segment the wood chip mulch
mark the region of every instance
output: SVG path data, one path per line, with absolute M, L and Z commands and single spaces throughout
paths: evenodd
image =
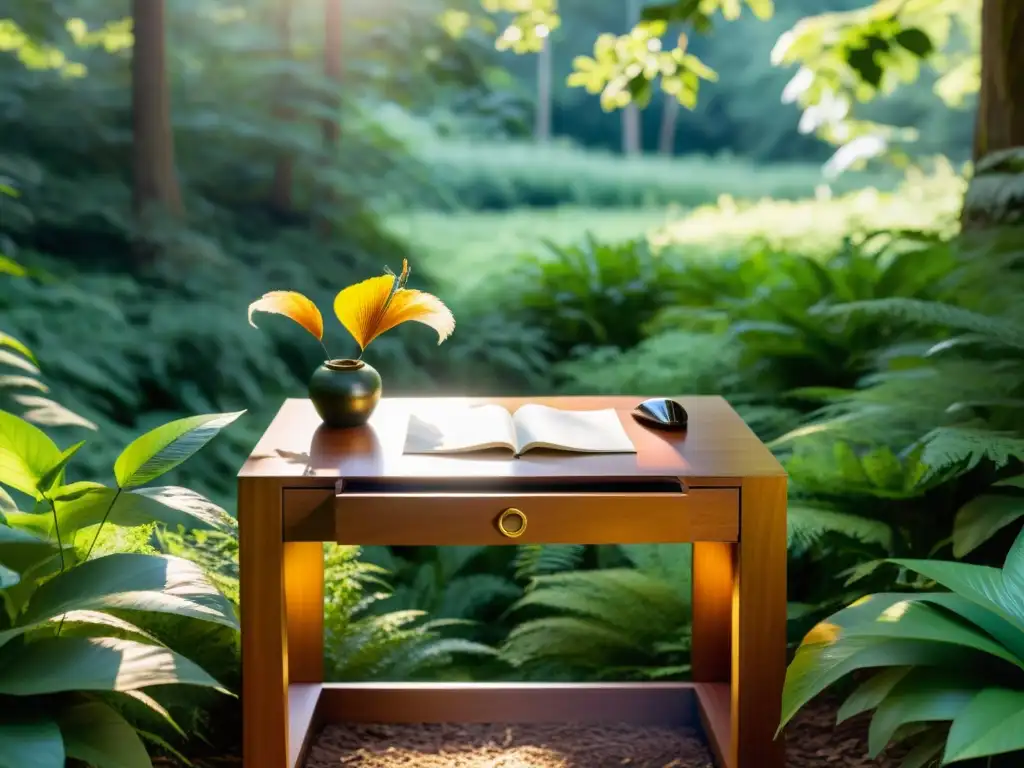
M 305 768 L 713 768 L 713 762 L 699 734 L 689 730 L 626 725 L 557 724 L 516 725 L 436 724 L 393 725 L 373 724 L 345 724 L 325 727 L 312 747 Z M 834 704 L 824 703 L 806 708 L 787 728 L 787 768 L 897 768 L 899 760 L 884 756 L 874 761 L 867 758 L 866 738 L 867 720 L 861 716 L 836 727 Z

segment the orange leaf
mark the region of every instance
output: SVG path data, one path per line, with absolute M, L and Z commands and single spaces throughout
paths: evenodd
M 441 300 L 431 294 L 416 290 L 400 289 L 394 294 L 377 333 L 382 333 L 406 321 L 416 321 L 433 328 L 438 334 L 440 344 L 454 331 L 455 321 L 453 314 Z
M 288 317 L 301 326 L 319 340 L 323 338 L 323 320 L 320 312 L 313 302 L 300 293 L 288 291 L 272 291 L 250 304 L 248 310 L 249 322 L 253 327 L 257 327 L 253 321 L 253 313 L 258 311 L 282 315 Z
M 346 288 L 337 294 L 334 303 L 335 314 L 363 350 L 380 332 L 379 327 L 397 278 L 390 275 L 385 275 L 366 280 Z
M 402 323 L 411 320 L 428 325 L 437 331 L 440 343 L 452 333 L 455 323 L 453 315 L 440 300 L 431 294 L 397 287 L 403 283 L 409 271 L 406 265 L 401 276 L 388 275 L 372 278 L 342 290 L 335 298 L 334 307 L 337 317 L 358 343 L 361 349 L 365 349 L 374 338 Z

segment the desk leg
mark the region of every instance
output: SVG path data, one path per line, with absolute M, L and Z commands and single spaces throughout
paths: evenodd
M 784 738 L 773 739 L 781 714 L 781 697 L 785 673 L 786 635 L 786 477 L 744 478 L 741 493 L 740 540 L 737 546 L 737 582 L 733 600 L 731 753 L 733 758 L 731 768 L 785 768 Z
M 242 478 L 239 483 L 238 501 L 242 662 L 243 768 L 288 768 L 288 678 L 284 586 L 282 492 L 277 483 L 257 478 Z
M 324 657 L 324 555 L 323 544 L 319 542 L 289 542 L 284 545 L 285 605 L 287 620 L 287 638 L 289 678 L 290 683 L 319 683 L 323 681 Z

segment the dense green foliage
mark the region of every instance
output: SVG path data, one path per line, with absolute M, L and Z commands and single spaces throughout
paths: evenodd
M 177 660 L 196 686 L 163 686 L 149 698 L 92 691 L 72 673 L 14 740 L 0 732 L 0 758 L 66 754 L 105 768 L 99 736 L 185 750 L 180 731 L 198 735 L 222 753 L 236 747 L 238 691 L 237 543 L 231 518 L 236 470 L 284 396 L 301 396 L 321 350 L 287 323 L 268 317 L 257 334 L 245 322 L 245 305 L 269 289 L 299 290 L 324 307 L 340 288 L 412 259 L 412 286 L 437 293 L 455 311 L 458 331 L 437 351 L 424 328 L 404 327 L 375 342 L 367 357 L 382 373 L 388 394 L 707 393 L 724 394 L 790 471 L 790 635 L 795 644 L 812 627 L 792 669 L 787 718 L 813 694 L 866 662 L 892 668 L 870 678 L 842 713 L 876 708 L 872 751 L 908 734 L 897 725 L 923 719 L 954 722 L 918 732 L 921 754 L 992 754 L 1021 746 L 974 725 L 1019 701 L 1020 617 L 1003 590 L 1013 581 L 1021 543 L 1004 557 L 1020 528 L 1021 405 L 1019 239 L 957 237 L 963 180 L 946 161 L 931 175 L 847 174 L 825 186 L 818 164 L 831 150 L 814 140 L 850 118 L 797 129 L 798 111 L 779 98 L 794 71 L 768 65 L 777 37 L 819 4 L 780 1 L 768 22 L 763 3 L 714 3 L 714 28 L 690 37 L 686 50 L 718 72 L 677 120 L 674 151 L 691 157 L 620 157 L 622 116 L 564 79 L 601 32 L 623 33 L 631 25 L 616 5 L 564 0 L 552 38 L 554 134 L 565 139 L 541 146 L 527 142 L 539 60 L 496 50 L 478 0 L 345 4 L 342 83 L 323 76 L 323 3 L 295 0 L 287 44 L 273 3 L 167 2 L 173 134 L 185 215 L 142 225 L 131 209 L 130 30 L 114 0 L 17 0 L 0 24 L 0 255 L 2 406 L 37 422 L 63 446 L 9 413 L 0 423 L 0 479 L 18 498 L 0 497 L 0 544 L 0 715 L 47 690 L 43 664 L 74 665 L 76 649 L 51 651 L 58 642 L 137 651 Z M 326 668 L 332 680 L 491 680 L 678 679 L 689 673 L 689 546 L 330 547 L 325 551 Z M 912 154 L 967 157 L 970 114 L 941 105 L 927 76 L 856 115 L 921 131 Z M 824 49 L 816 80 L 786 97 L 812 112 L 829 77 L 872 76 L 859 47 L 877 23 L 872 12 L 818 19 L 790 38 L 786 60 L 812 64 L 813 36 L 835 22 L 843 45 Z M 207 596 L 190 612 L 162 612 L 156 580 L 146 612 L 90 590 L 90 569 L 158 566 Z M 953 623 L 962 646 L 997 659 L 995 673 L 965 682 L 926 667 L 933 638 L 914 635 Z M 891 57 L 903 50 L 932 65 L 971 61 L 971 45 L 952 36 L 945 63 L 921 47 L 909 18 L 880 29 Z M 991 199 L 1006 202 L 1016 155 L 993 159 Z M 667 99 L 658 96 L 641 118 L 644 146 L 654 149 Z M 232 418 L 186 416 L 244 409 L 250 411 L 190 463 L 176 467 Z M 914 709 L 926 694 L 954 690 L 958 712 Z M 652 28 L 669 56 L 681 28 Z M 325 119 L 341 125 L 337 147 L 323 140 Z M 113 485 L 64 479 L 66 464 L 82 478 L 114 477 Z M 877 650 L 908 639 L 916 645 L 904 656 Z M 967 587 L 991 581 L 990 605 Z M 292 174 L 285 200 L 275 182 L 284 168 Z M 872 600 L 818 621 L 869 592 Z M 166 471 L 170 487 L 145 485 Z

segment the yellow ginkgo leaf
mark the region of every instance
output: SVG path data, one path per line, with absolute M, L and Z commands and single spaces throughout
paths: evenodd
M 409 273 L 408 263 L 404 263 L 401 275 L 390 274 L 366 280 L 343 290 L 335 298 L 334 307 L 337 317 L 358 343 L 361 349 L 365 349 L 374 338 L 406 321 L 415 321 L 428 325 L 437 331 L 440 343 L 453 332 L 455 323 L 453 315 L 437 297 L 423 292 L 403 288 Z
M 416 321 L 433 328 L 438 334 L 438 345 L 453 333 L 455 325 L 454 316 L 445 304 L 434 295 L 416 290 L 400 289 L 394 294 L 377 333 L 382 333 L 406 321 Z
M 257 327 L 253 321 L 253 313 L 258 311 L 282 315 L 288 317 L 301 326 L 318 339 L 322 341 L 323 335 L 323 321 L 321 313 L 312 301 L 300 293 L 289 291 L 273 291 L 266 294 L 249 305 L 248 312 L 249 322 L 253 327 Z

